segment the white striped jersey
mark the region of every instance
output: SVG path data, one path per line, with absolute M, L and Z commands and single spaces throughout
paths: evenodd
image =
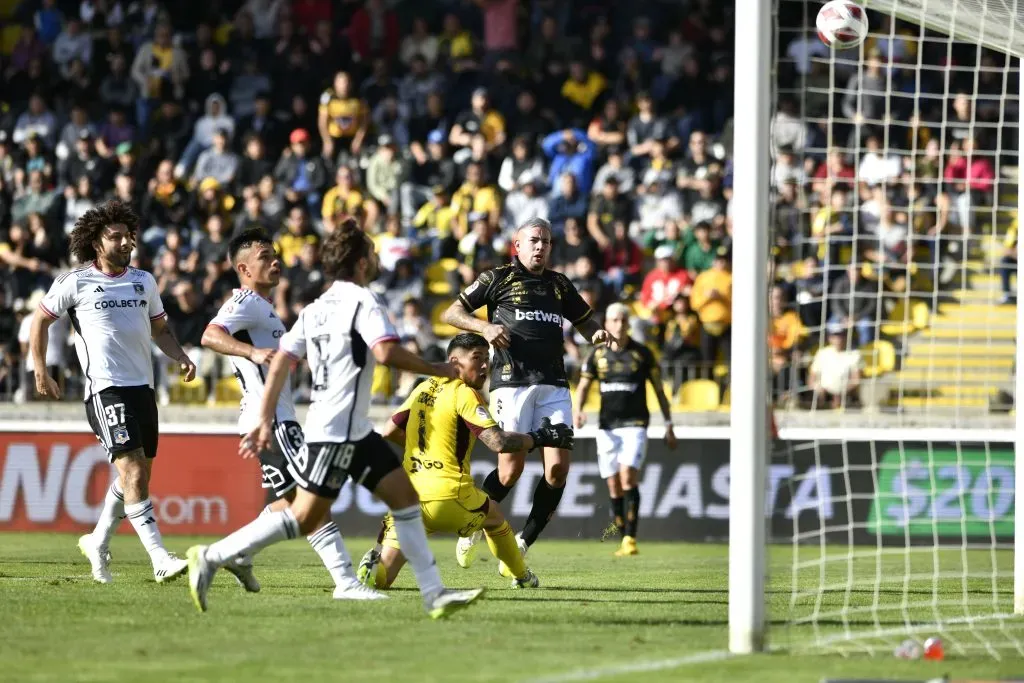
M 76 333 L 75 348 L 85 376 L 85 399 L 109 387 L 153 386 L 152 337 L 152 321 L 165 317 L 165 313 L 156 282 L 149 272 L 129 267 L 117 275 L 106 275 L 93 264 L 64 274 L 57 278 L 40 304 L 42 312 L 56 320 L 66 313 Z
M 285 326 L 275 313 L 272 303 L 252 290 L 235 289 L 232 298 L 224 303 L 210 324 L 220 327 L 237 340 L 261 349 L 276 349 L 286 330 Z M 242 390 L 239 421 L 240 433 L 245 434 L 258 426 L 267 369 L 248 359 L 235 356 L 229 356 Z M 278 423 L 296 420 L 290 380 L 281 392 L 276 408 L 276 419 Z
M 304 428 L 307 443 L 359 441 L 369 435 L 373 428 L 368 416 L 371 386 L 376 362 L 370 350 L 380 342 L 398 340 L 394 326 L 388 316 L 385 304 L 372 292 L 351 282 L 336 281 L 327 291 L 302 310 L 296 323 L 281 339 L 280 349 L 295 359 L 307 357 L 312 375 L 311 403 Z

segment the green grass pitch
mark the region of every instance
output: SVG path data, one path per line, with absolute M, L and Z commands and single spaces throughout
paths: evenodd
M 133 535 L 120 535 L 112 546 L 114 585 L 94 585 L 72 535 L 0 533 L 0 681 L 385 681 L 389 682 L 586 680 L 629 681 L 816 681 L 829 677 L 923 680 L 942 676 L 998 679 L 1024 673 L 1024 661 L 1018 653 L 999 660 L 988 657 L 953 658 L 941 663 L 900 661 L 890 655 L 862 656 L 769 654 L 663 668 L 665 661 L 727 648 L 727 552 L 725 546 L 640 542 L 641 556 L 613 558 L 614 544 L 591 541 L 541 541 L 531 553 L 530 564 L 541 578 L 541 590 L 512 592 L 484 549 L 472 570 L 461 570 L 454 564 L 454 538 L 433 541 L 444 578 L 453 587 L 487 586 L 485 601 L 440 623 L 427 620 L 409 570 L 405 570 L 387 603 L 333 602 L 328 578 L 312 550 L 300 540 L 276 546 L 258 557 L 257 571 L 264 588 L 259 595 L 244 594 L 229 575 L 220 573 L 210 595 L 210 611 L 201 615 L 193 609 L 184 579 L 168 585 L 155 585 L 146 556 Z M 769 590 L 773 642 L 799 642 L 810 636 L 809 627 L 784 628 L 792 579 L 787 567 L 792 550 L 781 546 L 772 550 L 773 574 Z M 351 538 L 346 543 L 357 560 L 370 545 L 367 538 Z M 171 537 L 167 545 L 181 554 L 194 539 Z M 953 580 L 944 590 L 954 599 L 966 588 Z M 655 670 L 634 670 L 647 661 Z

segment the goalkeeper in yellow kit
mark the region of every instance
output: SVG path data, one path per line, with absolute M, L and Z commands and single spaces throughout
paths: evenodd
M 518 452 L 540 447 L 572 449 L 573 430 L 569 425 L 544 423 L 537 431 L 525 434 L 503 431 L 491 416 L 479 390 L 487 380 L 490 347 L 484 337 L 473 332 L 456 335 L 448 347 L 448 359 L 458 369 L 459 379 L 429 378 L 418 385 L 384 428 L 383 437 L 404 448 L 404 466 L 419 496 L 424 525 L 429 533 L 448 532 L 465 537 L 482 529 L 492 552 L 499 560 L 501 574 L 513 577 L 512 588 L 538 587 L 538 579 L 528 568 L 515 540 L 511 526 L 504 518 L 498 505 L 476 486 L 470 474 L 470 453 L 477 438 L 494 452 Z M 389 515 L 384 521 L 377 547 L 367 552 L 360 563 L 357 575 L 364 584 L 380 589 L 390 587 L 405 562 Z

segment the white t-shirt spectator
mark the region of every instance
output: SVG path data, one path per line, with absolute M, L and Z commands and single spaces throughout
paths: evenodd
M 901 164 L 899 156 L 887 156 L 878 152 L 867 152 L 862 159 L 858 171 L 858 179 L 869 185 L 876 185 L 886 181 L 898 178 L 901 172 Z
M 390 273 L 394 271 L 399 260 L 404 259 L 411 259 L 413 256 L 413 244 L 410 238 L 403 236 L 382 235 L 379 239 L 378 244 L 378 252 L 381 268 Z
M 45 362 L 47 367 L 64 367 L 70 327 L 70 320 L 69 316 L 63 316 L 48 327 L 48 339 Z M 27 314 L 20 325 L 18 336 L 18 341 L 22 344 L 29 344 L 30 332 L 33 316 Z M 24 365 L 26 372 L 34 369 L 31 353 L 26 353 L 24 360 Z
M 851 376 L 862 367 L 862 360 L 859 352 L 848 350 L 838 350 L 830 345 L 821 348 L 815 354 L 811 364 L 811 373 L 819 378 L 819 383 L 822 389 L 832 395 L 841 395 L 847 392 Z

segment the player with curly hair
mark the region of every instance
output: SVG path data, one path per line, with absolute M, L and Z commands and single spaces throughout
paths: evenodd
M 150 477 L 158 443 L 158 411 L 155 399 L 151 341 L 179 365 L 186 381 L 193 380 L 196 368 L 170 331 L 155 279 L 150 273 L 129 266 L 139 220 L 128 204 L 113 200 L 87 211 L 77 221 L 70 238 L 70 253 L 79 263 L 88 264 L 57 277 L 36 311 L 30 331 L 30 346 L 35 372 L 36 389 L 42 397 L 60 399 L 59 385 L 46 373 L 45 362 L 49 326 L 66 313 L 76 333 L 75 347 L 85 378 L 84 396 L 87 420 L 117 469 L 118 478 L 110 485 L 95 530 L 79 538 L 78 549 L 88 558 L 95 582 L 110 583 L 108 542 L 120 523 L 127 515 L 151 559 L 155 580 L 161 584 L 185 573 L 188 564 L 164 548 L 149 492 Z

